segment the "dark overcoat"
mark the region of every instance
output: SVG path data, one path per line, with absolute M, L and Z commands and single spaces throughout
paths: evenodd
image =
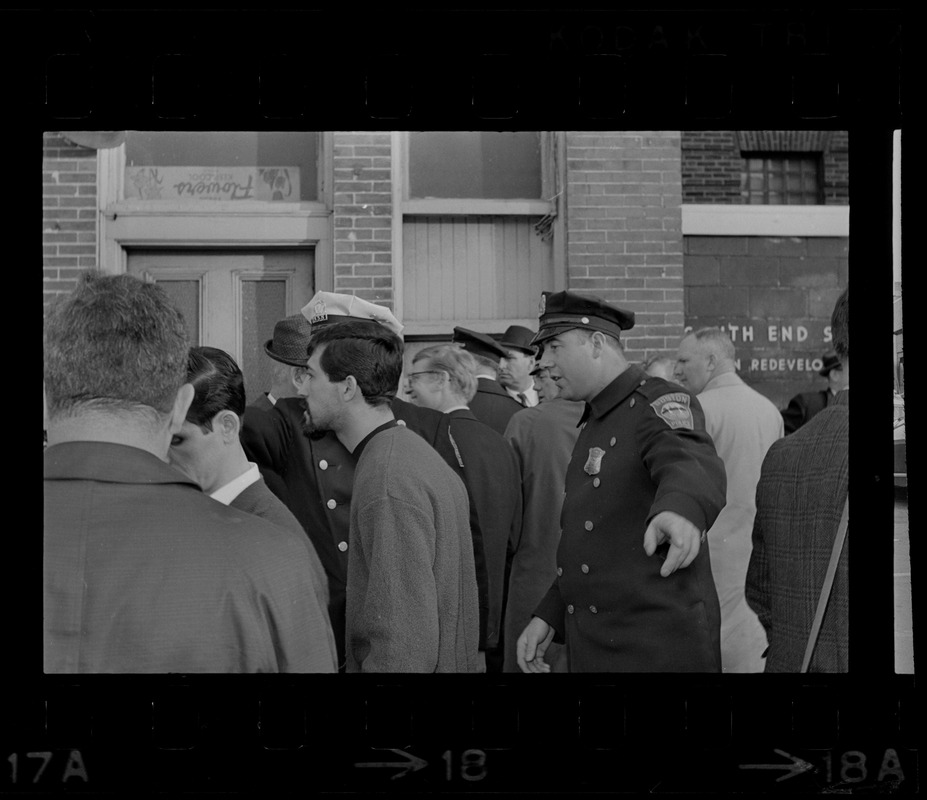
M 521 482 L 515 452 L 504 438 L 479 420 L 468 410 L 461 409 L 447 413 L 450 440 L 462 466 L 461 475 L 480 526 L 488 579 L 488 608 L 486 612 L 486 634 L 482 649 L 491 650 L 500 643 L 504 585 L 505 587 L 507 557 L 519 534 L 522 516 L 522 501 Z
M 565 642 L 570 672 L 720 672 L 719 603 L 711 573 L 709 548 L 703 543 L 694 562 L 664 578 L 659 572 L 669 544 L 663 544 L 648 558 L 642 544 L 649 521 L 662 510 L 675 512 L 706 532 L 725 503 L 726 479 L 723 465 L 704 426 L 704 416 L 696 398 L 678 385 L 647 375 L 635 365 L 628 368 L 587 404 L 584 427 L 579 435 L 567 473 L 557 560 L 557 578 L 535 612 L 558 632 L 555 641 Z
M 524 408 L 521 404 L 506 391 L 496 380 L 480 377 L 476 394 L 469 403 L 470 410 L 477 419 L 487 425 L 501 435 L 504 434 L 509 421 L 513 415 Z

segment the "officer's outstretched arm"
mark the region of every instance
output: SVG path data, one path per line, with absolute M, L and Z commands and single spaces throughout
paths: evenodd
M 648 556 L 652 556 L 659 545 L 668 540 L 670 544 L 661 572 L 662 576 L 667 577 L 677 569 L 689 566 L 698 554 L 703 535 L 695 525 L 680 515 L 670 511 L 662 511 L 652 519 L 644 535 L 644 549 Z
M 543 657 L 554 636 L 554 629 L 545 621 L 537 617 L 533 617 L 518 639 L 516 647 L 517 662 L 522 672 L 545 673 L 550 672 L 550 665 L 546 663 Z

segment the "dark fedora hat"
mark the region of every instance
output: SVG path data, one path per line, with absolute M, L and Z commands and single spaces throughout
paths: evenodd
M 525 327 L 516 325 L 513 325 L 508 327 L 499 342 L 501 346 L 515 349 L 524 352 L 529 355 L 533 355 L 537 352 L 537 348 L 530 343 L 535 336 L 535 332 Z
M 265 343 L 264 349 L 268 356 L 279 362 L 293 366 L 305 366 L 307 361 L 307 346 L 312 327 L 303 314 L 298 313 L 277 322 L 274 327 L 273 338 Z
M 841 362 L 838 356 L 833 352 L 829 352 L 824 355 L 822 368 L 818 371 L 821 376 L 827 377 L 832 370 L 841 366 Z
M 464 349 L 475 355 L 479 355 L 490 359 L 498 363 L 501 359 L 506 357 L 507 353 L 498 342 L 488 335 L 460 327 L 455 327 L 453 331 L 452 342 L 457 343 Z

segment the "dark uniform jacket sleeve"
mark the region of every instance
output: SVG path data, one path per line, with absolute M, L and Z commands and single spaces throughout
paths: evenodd
M 717 454 L 713 441 L 705 428 L 704 412 L 695 396 L 690 396 L 690 407 L 694 421 L 693 429 L 671 428 L 655 413 L 644 413 L 643 424 L 637 427 L 637 438 L 642 458 L 657 489 L 647 522 L 662 511 L 672 511 L 685 518 L 702 531 L 711 527 L 726 502 L 726 475 L 723 462 Z M 667 394 L 668 383 L 656 378 L 638 389 L 648 404 Z

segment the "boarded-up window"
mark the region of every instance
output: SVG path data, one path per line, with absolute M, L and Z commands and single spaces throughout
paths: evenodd
M 536 319 L 540 292 L 557 288 L 551 223 L 557 216 L 559 179 L 554 134 L 547 132 L 457 132 L 409 133 L 407 140 L 402 235 L 403 264 L 402 305 L 404 323 L 421 323 L 430 333 L 450 332 L 455 325 L 485 322 L 482 330 L 502 331 L 509 321 Z
M 403 225 L 404 277 L 404 307 L 406 320 L 447 320 L 449 330 L 460 320 L 519 319 L 536 316 L 538 301 L 542 291 L 554 285 L 551 246 L 534 232 L 535 219 L 516 216 L 457 216 L 438 217 L 422 216 L 405 220 Z

